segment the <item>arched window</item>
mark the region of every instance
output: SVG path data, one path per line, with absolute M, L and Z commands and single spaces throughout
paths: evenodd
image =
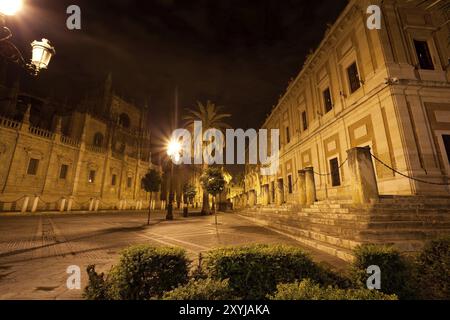
M 131 124 L 131 123 L 130 119 L 128 115 L 124 113 L 122 113 L 119 117 L 119 125 L 123 127 L 124 128 L 130 128 Z
M 103 147 L 103 144 L 104 138 L 103 134 L 99 133 L 97 133 L 94 135 L 93 144 L 94 146 L 99 147 Z

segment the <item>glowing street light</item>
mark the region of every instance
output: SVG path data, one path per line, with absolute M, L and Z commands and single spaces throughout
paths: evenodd
M 15 15 L 23 6 L 23 0 L 0 0 L 0 54 L 10 61 L 19 65 L 27 70 L 31 74 L 35 76 L 43 69 L 47 68 L 53 55 L 55 55 L 55 50 L 47 39 L 42 39 L 42 41 L 34 41 L 31 43 L 32 51 L 32 58 L 30 63 L 25 62 L 22 54 L 14 44 L 10 40 L 12 37 L 12 32 L 5 24 L 5 16 Z
M 181 156 L 182 147 L 179 141 L 173 139 L 168 142 L 167 149 L 167 154 L 171 159 L 171 172 L 169 180 L 169 197 L 168 201 L 167 210 L 166 220 L 173 220 L 173 202 L 174 198 L 173 189 L 173 184 L 174 169 L 173 167 L 174 163 L 179 163 Z
M 47 39 L 42 39 L 42 41 L 34 41 L 31 43 L 32 51 L 32 58 L 31 63 L 35 68 L 38 73 L 41 69 L 47 69 L 48 66 L 52 57 L 55 53 L 55 50 Z
M 180 142 L 179 142 L 175 140 L 171 140 L 168 144 L 167 149 L 167 153 L 170 158 L 175 162 L 179 162 L 179 161 L 181 157 L 180 153 L 182 148 Z
M 0 0 L 0 12 L 1 14 L 9 16 L 14 15 L 19 11 L 21 10 L 23 5 L 23 1 L 21 0 Z

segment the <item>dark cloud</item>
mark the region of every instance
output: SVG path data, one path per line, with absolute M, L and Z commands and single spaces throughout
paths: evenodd
M 278 1 L 272 0 L 113 0 L 106 1 L 89 0 L 36 0 L 13 22 L 14 30 L 19 40 L 26 43 L 41 36 L 50 38 L 57 49 L 57 54 L 48 71 L 33 83 L 33 88 L 41 94 L 52 94 L 58 97 L 69 97 L 72 102 L 83 97 L 87 89 L 101 83 L 110 70 L 113 74 L 115 85 L 119 92 L 139 102 L 149 98 L 156 126 L 168 118 L 168 111 L 173 105 L 173 93 L 175 86 L 179 86 L 181 107 L 193 106 L 196 100 L 212 100 L 228 109 L 233 115 L 233 125 L 240 127 L 258 126 L 285 89 L 290 78 L 298 73 L 307 52 L 319 43 L 329 22 L 333 22 L 346 4 L 346 0 L 319 0 L 311 1 L 289 0 Z M 65 28 L 66 8 L 73 3 L 82 8 L 82 31 L 70 31 Z

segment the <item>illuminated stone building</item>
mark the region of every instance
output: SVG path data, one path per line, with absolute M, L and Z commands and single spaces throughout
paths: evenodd
M 371 147 L 377 192 L 387 207 L 401 207 L 408 203 L 416 209 L 433 197 L 441 197 L 438 203 L 448 219 L 450 204 L 450 130 L 450 7 L 447 1 L 408 1 L 398 0 L 376 1 L 352 0 L 336 21 L 327 31 L 317 50 L 308 56 L 300 73 L 290 84 L 262 127 L 269 129 L 280 129 L 281 141 L 279 172 L 273 176 L 264 177 L 259 174 L 259 168 L 248 167 L 245 182 L 245 193 L 235 200 L 244 207 L 277 205 L 298 213 L 300 209 L 291 209 L 299 205 L 304 207 L 304 169 L 313 173 L 315 205 L 298 214 L 312 217 L 299 226 L 299 233 L 305 242 L 326 248 L 333 252 L 342 252 L 370 239 L 363 236 L 364 229 L 354 224 L 345 225 L 342 219 L 331 220 L 331 214 L 347 213 L 345 205 L 354 205 L 354 181 L 348 161 L 348 150 L 358 147 Z M 368 18 L 367 7 L 376 4 L 381 6 L 381 29 L 369 30 L 366 23 Z M 413 236 L 408 239 L 417 240 L 450 231 L 436 225 L 440 230 Z M 406 240 L 394 229 L 398 236 L 391 237 L 380 235 L 376 240 Z M 354 236 L 344 235 L 347 229 L 354 230 Z M 324 214 L 312 219 L 315 210 Z M 420 228 L 411 224 L 412 232 Z M 330 224 L 336 227 L 332 233 Z M 265 221 L 276 221 L 268 217 Z M 287 217 L 285 225 L 290 225 Z
M 148 127 L 149 111 L 144 107 L 139 107 L 126 101 L 113 93 L 110 76 L 102 89 L 86 98 L 75 110 L 62 112 L 57 117 L 45 101 L 22 95 L 17 98 L 16 110 L 10 108 L 6 116 L 0 117 L 0 211 L 56 211 L 118 209 L 138 209 L 148 207 L 148 196 L 141 187 L 141 179 L 151 167 L 150 134 Z

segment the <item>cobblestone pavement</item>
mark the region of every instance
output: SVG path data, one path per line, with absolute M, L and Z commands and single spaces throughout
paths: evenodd
M 0 216 L 0 299 L 81 299 L 82 290 L 68 290 L 66 284 L 68 276 L 66 269 L 74 264 L 82 269 L 82 289 L 87 283 L 86 266 L 94 263 L 99 271 L 107 272 L 113 264 L 117 262 L 119 251 L 130 245 L 143 243 L 161 246 L 176 246 L 185 248 L 192 259 L 196 259 L 199 253 L 215 247 L 229 245 L 240 245 L 252 243 L 280 243 L 301 246 L 312 255 L 314 259 L 342 268 L 346 266 L 344 262 L 338 259 L 301 245 L 294 240 L 254 224 L 235 214 L 219 214 L 219 226 L 214 226 L 214 217 L 193 217 L 185 219 L 177 215 L 175 221 L 165 221 L 163 212 L 153 213 L 151 225 L 146 226 L 146 213 L 128 212 L 111 212 L 91 214 L 47 214 L 31 216 Z

